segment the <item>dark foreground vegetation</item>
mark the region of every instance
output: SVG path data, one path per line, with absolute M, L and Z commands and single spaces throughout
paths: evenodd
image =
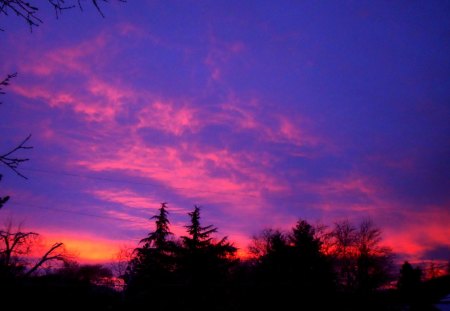
M 118 277 L 113 275 L 111 269 L 98 265 L 80 265 L 71 260 L 59 246 L 48 251 L 32 265 L 25 254 L 31 250 L 36 233 L 26 232 L 11 232 L 11 226 L 0 232 L 0 295 L 17 310 L 42 308 L 46 310 L 75 309 L 87 308 L 101 310 L 246 310 L 250 309 L 303 310 L 434 310 L 433 303 L 450 292 L 450 278 L 448 274 L 423 281 L 422 270 L 405 262 L 400 269 L 393 264 L 392 251 L 380 245 L 382 232 L 369 221 L 364 221 L 357 227 L 346 221 L 338 223 L 331 229 L 321 226 L 313 226 L 304 220 L 299 220 L 289 233 L 267 228 L 254 237 L 249 248 L 249 257 L 245 259 L 236 257 L 237 250 L 227 238 L 216 239 L 217 228 L 211 225 L 202 226 L 199 207 L 195 207 L 189 215 L 191 220 L 186 227 L 186 236 L 175 237 L 170 230 L 167 208 L 165 202 L 154 217 L 154 230 L 141 240 L 138 246 L 132 253 Z

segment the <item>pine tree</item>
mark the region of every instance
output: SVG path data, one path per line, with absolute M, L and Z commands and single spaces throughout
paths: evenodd
M 147 238 L 142 239 L 139 243 L 144 243 L 144 248 L 153 248 L 160 251 L 166 251 L 169 246 L 171 245 L 171 241 L 167 240 L 169 236 L 174 235 L 169 229 L 170 222 L 168 218 L 167 203 L 163 202 L 165 203 L 161 203 L 161 207 L 159 210 L 159 214 L 151 217 L 151 219 L 156 219 L 155 224 L 156 228 L 155 231 L 149 233 Z
M 194 206 L 194 211 L 188 213 L 191 219 L 191 224 L 186 226 L 189 236 L 183 236 L 182 238 L 185 246 L 189 251 L 194 251 L 205 248 L 211 245 L 211 241 L 212 239 L 211 235 L 217 232 L 217 228 L 213 227 L 213 225 L 210 225 L 203 227 L 200 224 L 200 209 L 198 206 Z
M 134 258 L 131 260 L 127 269 L 126 279 L 129 290 L 139 290 L 151 287 L 155 285 L 160 285 L 169 282 L 174 271 L 175 267 L 175 261 L 176 245 L 169 237 L 173 235 L 169 228 L 170 222 L 168 218 L 167 203 L 161 203 L 161 207 L 158 214 L 152 217 L 155 221 L 155 230 L 149 233 L 148 236 L 139 242 L 144 246 L 136 248 Z
M 322 243 L 321 239 L 316 234 L 316 229 L 304 220 L 298 220 L 295 227 L 292 230 L 290 237 L 292 248 L 291 260 L 293 260 L 293 265 L 291 269 L 293 275 L 296 279 L 294 285 L 306 292 L 315 293 L 321 291 L 322 293 L 331 292 L 334 288 L 334 277 L 332 270 L 331 262 L 327 258 L 321 251 Z
M 226 236 L 216 243 L 211 235 L 217 232 L 217 228 L 212 225 L 205 226 L 201 226 L 200 221 L 200 208 L 194 205 L 194 211 L 188 213 L 191 219 L 191 224 L 186 226 L 189 236 L 182 236 L 183 248 L 181 259 L 182 274 L 191 282 L 198 285 L 202 283 L 218 281 L 224 277 L 228 271 L 228 269 L 233 262 L 233 258 L 237 249 L 228 241 Z
M 292 230 L 292 235 L 291 233 L 290 239 L 294 247 L 301 251 L 303 254 L 308 255 L 315 256 L 320 253 L 321 243 L 320 239 L 315 237 L 316 232 L 315 228 L 310 225 L 307 221 L 303 220 L 299 220 L 296 225 Z

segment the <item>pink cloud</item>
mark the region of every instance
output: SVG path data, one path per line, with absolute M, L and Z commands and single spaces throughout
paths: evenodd
M 419 212 L 406 208 L 395 201 L 387 197 L 386 190 L 383 186 L 366 177 L 354 175 L 341 181 L 337 180 L 325 182 L 321 185 L 310 186 L 312 190 L 319 194 L 324 201 L 317 207 L 327 212 L 328 217 L 333 214 L 342 215 L 356 223 L 370 216 L 376 225 L 381 227 L 384 239 L 384 244 L 391 247 L 397 253 L 406 254 L 412 260 L 417 260 L 423 257 L 426 251 L 431 250 L 435 247 L 445 245 L 450 246 L 450 226 L 450 214 L 442 212 L 450 207 L 438 206 L 424 206 Z M 368 201 L 363 203 L 357 202 L 340 202 L 339 196 L 347 194 L 353 197 L 358 193 L 367 197 Z M 386 222 L 387 218 L 392 219 L 392 222 Z
M 141 195 L 135 192 L 130 190 L 116 189 L 105 189 L 103 190 L 95 190 L 90 193 L 94 194 L 97 197 L 105 201 L 110 202 L 117 203 L 129 208 L 138 209 L 149 210 L 154 215 L 160 207 L 161 202 L 158 200 L 148 195 Z M 171 213 L 181 213 L 185 214 L 188 212 L 186 209 L 174 206 L 170 203 L 170 209 Z
M 277 117 L 278 121 L 278 127 L 274 129 L 268 128 L 266 130 L 266 134 L 269 139 L 279 143 L 289 143 L 299 147 L 304 146 L 317 146 L 320 142 L 319 138 L 307 132 L 304 128 L 304 121 L 300 118 L 295 119 L 287 116 L 280 115 Z
M 93 89 L 96 94 L 89 93 L 79 94 L 79 91 L 71 90 L 63 90 L 47 88 L 43 85 L 35 86 L 31 86 L 16 85 L 11 87 L 11 88 L 15 93 L 27 98 L 40 100 L 46 103 L 51 107 L 56 108 L 67 108 L 71 109 L 76 113 L 81 115 L 88 121 L 94 121 L 98 122 L 113 119 L 121 109 L 121 102 L 117 101 L 117 97 L 108 98 L 112 94 L 106 93 L 100 94 L 98 87 Z
M 448 225 L 450 222 L 450 214 L 442 211 L 448 210 L 449 206 L 442 207 L 435 207 L 431 206 L 419 211 L 398 211 L 402 219 L 396 227 L 391 227 L 384 229 L 386 243 L 392 246 L 394 251 L 410 255 L 412 259 L 423 259 L 425 252 L 431 250 L 435 247 L 445 245 L 450 247 L 450 228 Z
M 391 203 L 380 198 L 385 197 L 384 188 L 376 181 L 366 176 L 356 173 L 349 173 L 347 176 L 325 180 L 320 180 L 317 182 L 301 182 L 296 186 L 320 198 L 320 203 L 316 205 L 316 208 L 325 212 L 339 214 L 344 212 L 348 215 L 357 216 L 364 214 L 368 216 L 376 215 L 381 211 L 390 208 Z
M 197 115 L 197 111 L 187 105 L 177 106 L 170 102 L 153 101 L 154 102 L 145 107 L 142 108 L 138 114 L 138 120 L 137 128 L 144 128 L 149 127 L 167 132 L 177 136 L 181 135 L 187 131 L 196 132 L 200 127 L 199 120 Z
M 148 196 L 141 196 L 132 191 L 128 190 L 114 189 L 108 189 L 104 190 L 95 190 L 90 192 L 100 199 L 110 202 L 118 203 L 124 206 L 139 209 L 147 209 L 156 210 L 160 203 L 156 200 Z
M 234 131 L 251 133 L 264 141 L 302 146 L 316 144 L 317 139 L 303 128 L 306 122 L 296 116 L 261 116 L 258 107 L 261 103 L 254 97 L 247 101 L 231 96 L 227 104 L 216 106 L 217 110 L 205 108 L 200 111 L 194 104 L 195 100 L 158 96 L 117 81 L 110 81 L 97 75 L 94 69 L 97 55 L 102 55 L 112 36 L 104 33 L 72 47 L 57 49 L 42 56 L 43 61 L 27 63 L 28 70 L 39 78 L 55 75 L 54 79 L 46 84 L 38 81 L 34 87 L 19 85 L 13 90 L 22 96 L 42 100 L 55 109 L 69 109 L 87 125 L 86 129 L 77 129 L 76 136 L 84 139 L 62 139 L 61 143 L 72 152 L 73 157 L 64 162 L 68 166 L 74 164 L 95 171 L 121 171 L 127 174 L 147 178 L 158 182 L 197 203 L 228 203 L 236 213 L 245 201 L 251 200 L 245 207 L 246 212 L 256 214 L 267 206 L 264 196 L 268 193 L 286 193 L 291 190 L 284 181 L 271 172 L 273 158 L 263 152 L 240 151 L 233 152 L 223 147 L 213 147 L 196 144 L 195 139 L 162 147 L 151 146 L 139 136 L 139 129 L 150 128 L 177 136 L 199 132 L 210 125 L 225 125 Z M 210 56 L 212 64 L 222 65 L 247 49 L 242 42 L 222 43 L 215 42 Z M 142 199 L 132 193 L 121 192 L 114 194 L 105 190 L 95 194 L 104 200 L 134 207 L 143 204 Z M 82 76 L 80 84 L 60 86 L 54 83 L 66 75 Z M 123 25 L 123 32 L 134 31 L 133 27 Z M 128 118 L 124 125 L 119 123 L 118 117 Z M 109 61 L 107 56 L 100 64 Z
M 260 160 L 257 155 L 241 153 L 231 153 L 226 150 L 210 150 L 194 145 L 183 145 L 171 147 L 150 147 L 136 137 L 132 140 L 121 141 L 117 150 L 114 150 L 108 158 L 89 157 L 75 163 L 91 170 L 98 171 L 116 170 L 125 171 L 130 174 L 152 179 L 162 183 L 176 192 L 192 199 L 201 198 L 210 202 L 233 202 L 238 205 L 251 195 L 254 208 L 262 204 L 262 195 L 267 191 L 279 192 L 287 191 L 283 183 L 261 169 L 255 168 L 254 164 Z
M 120 228 L 127 228 L 137 230 L 148 230 L 149 226 L 149 222 L 147 218 L 134 216 L 130 213 L 117 211 L 115 210 L 106 210 L 105 213 L 110 217 L 112 217 L 121 221 L 119 225 Z
M 44 52 L 36 51 L 42 53 L 37 58 L 34 53 L 32 59 L 25 60 L 21 65 L 20 71 L 26 74 L 30 73 L 35 75 L 47 77 L 59 73 L 79 73 L 87 75 L 92 72 L 88 59 L 93 60 L 93 58 L 99 61 L 106 58 L 99 56 L 99 52 L 106 47 L 110 36 L 106 32 L 102 32 L 95 37 L 72 46 L 59 48 Z M 35 60 L 39 58 L 39 62 Z
M 142 233 L 133 240 L 135 243 L 134 247 L 136 247 L 141 239 L 145 237 L 151 231 L 155 230 L 155 221 L 150 217 L 157 213 L 157 211 L 148 217 L 144 218 L 134 216 L 127 212 L 121 212 L 113 210 L 110 210 L 105 213 L 109 216 L 122 220 L 121 227 L 130 229 L 137 230 Z M 169 218 L 171 221 L 169 229 L 173 234 L 172 238 L 178 238 L 187 234 L 185 226 L 187 224 L 180 222 L 172 221 L 171 217 L 169 214 Z M 174 209 L 171 205 L 168 209 L 169 213 L 171 214 L 174 213 Z
M 353 173 L 341 180 L 337 179 L 324 181 L 319 184 L 303 184 L 303 188 L 318 195 L 323 200 L 315 207 L 324 211 L 329 219 L 332 214 L 335 221 L 343 217 L 356 224 L 363 219 L 371 218 L 383 231 L 384 244 L 391 247 L 396 253 L 406 254 L 412 260 L 420 259 L 429 250 L 442 245 L 450 246 L 450 226 L 450 214 L 442 212 L 450 207 L 438 206 L 423 206 L 420 211 L 415 211 L 405 207 L 389 197 L 384 185 L 366 176 Z M 358 200 L 353 201 L 341 200 L 342 195 L 353 199 L 361 195 L 367 199 L 362 202 Z
M 144 90 L 139 90 L 128 86 L 121 81 L 109 81 L 97 75 L 93 65 L 97 61 L 98 55 L 104 55 L 108 46 L 107 55 L 112 55 L 108 45 L 113 35 L 105 31 L 95 37 L 70 47 L 65 47 L 47 52 L 42 52 L 39 62 L 34 58 L 24 63 L 23 71 L 37 76 L 39 80 L 34 82 L 33 86 L 25 85 L 20 85 L 13 88 L 16 93 L 29 98 L 39 99 L 47 103 L 54 108 L 69 108 L 90 122 L 114 122 L 114 118 L 127 112 L 127 107 L 133 106 L 132 115 L 140 120 L 134 125 L 134 129 L 149 127 L 178 136 L 188 132 L 196 132 L 208 125 L 214 123 L 233 125 L 242 131 L 252 131 L 261 138 L 275 142 L 288 143 L 298 146 L 311 145 L 317 145 L 318 139 L 304 129 L 304 121 L 299 119 L 280 115 L 273 118 L 274 127 L 268 127 L 266 122 L 260 119 L 253 111 L 259 103 L 253 98 L 243 105 L 242 100 L 231 97 L 230 102 L 221 106 L 221 111 L 210 111 L 203 109 L 201 113 L 186 99 L 161 98 Z M 222 63 L 227 61 L 231 55 L 238 54 L 245 50 L 245 45 L 241 42 L 221 43 L 213 38 L 212 59 Z M 83 79 L 75 85 L 60 85 L 61 80 L 57 77 L 62 74 Z M 125 31 L 136 31 L 136 26 L 123 24 L 117 27 Z M 109 57 L 102 57 L 100 64 L 107 64 Z M 40 82 L 43 75 L 46 79 L 47 83 Z
M 276 114 L 272 116 L 261 115 L 259 107 L 265 104 L 256 98 L 251 98 L 244 102 L 240 99 L 232 95 L 229 100 L 221 105 L 223 111 L 210 120 L 221 124 L 228 123 L 232 124 L 241 131 L 250 131 L 254 133 L 258 133 L 258 139 L 269 142 L 288 144 L 298 147 L 310 146 L 311 147 L 316 147 L 324 144 L 324 140 L 315 135 L 310 128 L 310 121 L 301 116 Z
M 339 194 L 352 193 L 358 193 L 363 194 L 369 196 L 374 196 L 379 189 L 377 185 L 366 177 L 355 175 L 353 175 L 341 180 L 333 179 L 335 180 L 322 181 L 318 184 L 309 187 L 324 196 Z

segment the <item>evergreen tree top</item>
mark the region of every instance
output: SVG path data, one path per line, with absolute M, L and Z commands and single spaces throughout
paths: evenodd
M 173 234 L 170 230 L 169 226 L 170 222 L 168 218 L 167 203 L 164 201 L 159 209 L 159 214 L 153 216 L 149 219 L 155 219 L 155 231 L 149 233 L 147 237 L 141 240 L 140 243 L 145 243 L 144 247 L 153 247 L 159 249 L 161 249 L 167 246 L 167 237 Z
M 211 234 L 216 233 L 218 229 L 212 225 L 205 226 L 201 226 L 200 221 L 200 208 L 196 204 L 193 211 L 187 214 L 191 217 L 191 224 L 186 226 L 185 227 L 190 236 L 190 237 L 183 236 L 182 238 L 185 244 L 193 248 L 200 248 L 198 247 L 209 245 L 212 239 Z

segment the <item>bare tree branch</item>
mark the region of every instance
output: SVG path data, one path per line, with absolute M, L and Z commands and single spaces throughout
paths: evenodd
M 20 230 L 20 226 L 15 230 L 12 229 L 12 224 L 11 222 L 7 224 L 6 228 L 0 231 L 0 266 L 9 269 L 19 271 L 17 268 L 24 272 L 26 267 L 31 266 L 27 264 L 29 257 L 27 257 L 31 252 L 33 247 L 37 245 L 39 234 L 34 232 L 24 232 Z M 67 261 L 70 257 L 63 247 L 63 243 L 59 242 L 53 244 L 36 263 L 32 265 L 30 269 L 23 274 L 25 276 L 29 276 L 37 271 L 44 263 L 55 260 L 62 261 Z
M 27 146 L 26 144 L 29 140 L 31 138 L 31 134 L 29 134 L 19 145 L 2 155 L 0 155 L 0 163 L 4 164 L 12 170 L 18 175 L 26 179 L 28 179 L 28 178 L 18 171 L 18 167 L 20 164 L 30 160 L 27 158 L 23 158 L 17 157 L 13 154 L 21 150 L 30 149 L 34 148 L 31 146 Z
M 3 265 L 10 266 L 13 255 L 22 255 L 28 253 L 29 249 L 26 244 L 30 242 L 30 238 L 38 236 L 38 234 L 33 232 L 19 232 L 11 233 L 11 228 L 12 227 L 8 226 L 7 230 L 0 231 L 0 241 L 3 241 L 0 245 L 0 253 Z
M 10 198 L 9 196 L 4 196 L 6 197 L 0 197 L 0 210 L 3 206 Z
M 37 270 L 43 264 L 48 261 L 54 260 L 58 260 L 63 261 L 66 259 L 65 255 L 62 253 L 56 253 L 55 255 L 55 251 L 59 249 L 64 244 L 60 242 L 57 243 L 52 244 L 54 245 L 43 255 L 43 257 L 24 275 L 29 276 Z
M 38 15 L 39 8 L 27 1 L 31 0 L 0 0 L 0 14 L 8 15 L 9 12 L 11 12 L 20 18 L 22 18 L 29 26 L 31 32 L 34 26 L 36 27 L 43 23 L 42 19 Z M 74 8 L 77 6 L 82 10 L 81 0 L 75 0 L 70 1 L 60 0 L 47 0 L 48 3 L 54 8 L 57 19 L 61 15 L 62 11 Z M 89 0 L 103 18 L 105 17 L 103 13 L 99 4 L 99 1 L 106 3 L 109 1 L 107 0 Z M 126 2 L 126 0 L 116 0 L 122 2 Z
M 24 19 L 30 27 L 30 31 L 33 26 L 39 26 L 43 21 L 38 17 L 36 15 L 38 8 L 23 0 L 0 0 L 0 13 L 6 15 L 10 12 L 14 13 L 17 17 Z
M 31 137 L 31 133 L 17 146 L 4 154 L 0 156 L 0 163 L 4 164 L 14 171 L 15 173 L 24 178 L 27 179 L 27 177 L 20 173 L 18 169 L 19 164 L 25 162 L 29 160 L 28 158 L 19 158 L 12 155 L 22 149 L 32 149 L 32 146 L 25 146 Z M 11 80 L 17 76 L 17 73 L 7 74 L 7 77 L 0 81 L 0 95 L 6 94 L 4 93 L 3 88 L 8 86 Z M 10 198 L 8 197 L 0 198 L 0 209 L 5 202 Z M 6 0 L 0 0 L 0 13 L 4 8 L 2 2 Z M 1 174 L 0 179 L 1 181 Z
M 0 95 L 4 95 L 6 93 L 2 89 L 10 84 L 10 80 L 16 77 L 17 76 L 17 72 L 14 73 L 10 74 L 8 74 L 6 78 L 5 78 L 1 81 L 0 82 Z M 1 105 L 1 101 L 0 103 Z

